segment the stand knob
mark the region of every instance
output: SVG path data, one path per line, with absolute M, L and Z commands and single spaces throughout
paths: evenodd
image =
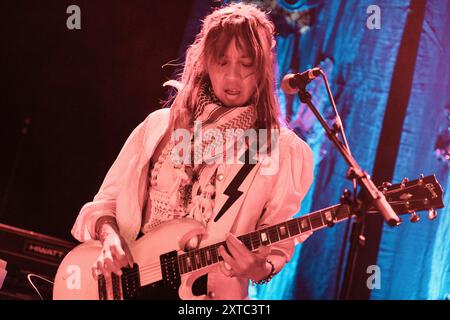
M 420 221 L 420 216 L 414 211 L 410 213 L 412 214 L 411 215 L 410 220 L 412 223 L 416 223 L 416 222 Z
M 366 242 L 366 240 L 365 236 L 361 234 L 358 238 L 360 246 L 363 246 L 361 247 L 365 246 Z
M 428 212 L 428 219 L 430 220 L 434 220 L 437 216 L 437 211 L 433 208 L 431 209 L 429 209 Z

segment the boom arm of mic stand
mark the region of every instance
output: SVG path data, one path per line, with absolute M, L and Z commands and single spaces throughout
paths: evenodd
M 300 89 L 298 93 L 301 102 L 306 103 L 324 128 L 328 137 L 338 149 L 343 156 L 345 160 L 349 165 L 355 177 L 359 183 L 365 190 L 375 206 L 383 216 L 386 222 L 391 226 L 396 226 L 401 223 L 401 219 L 396 214 L 386 199 L 383 193 L 377 189 L 370 177 L 359 165 L 348 150 L 333 132 L 312 102 L 310 93 L 306 91 L 306 83 L 305 87 Z

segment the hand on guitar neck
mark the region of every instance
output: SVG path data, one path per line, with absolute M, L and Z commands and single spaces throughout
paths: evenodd
M 267 246 L 262 246 L 254 252 L 250 251 L 234 234 L 227 234 L 226 241 L 227 249 L 223 246 L 219 247 L 218 252 L 223 258 L 223 262 L 220 263 L 220 269 L 225 276 L 234 277 L 241 277 L 250 279 L 256 283 L 263 281 L 266 282 L 275 274 L 279 272 L 282 267 L 286 262 L 286 256 L 283 254 L 277 255 L 276 252 L 271 252 L 271 248 Z M 299 242 L 304 242 L 312 233 L 312 232 L 301 235 L 303 236 L 297 240 Z
M 240 241 L 233 234 L 228 234 L 226 239 L 227 251 L 224 246 L 219 247 L 218 251 L 221 257 L 222 256 L 224 261 L 220 265 L 220 269 L 222 273 L 229 277 L 245 277 L 257 281 L 268 277 L 271 272 L 271 265 L 267 260 L 267 258 L 270 253 L 270 248 L 266 246 L 259 248 L 256 252 L 252 252 L 246 248 L 244 244 Z
M 113 216 L 105 216 L 99 218 L 96 223 L 96 228 L 95 228 L 97 236 L 101 243 L 103 248 L 97 260 L 92 267 L 92 272 L 95 279 L 102 273 L 105 277 L 110 277 L 112 272 L 121 277 L 122 273 L 121 268 L 133 266 L 134 262 L 131 252 L 126 242 L 120 234 L 116 221 Z

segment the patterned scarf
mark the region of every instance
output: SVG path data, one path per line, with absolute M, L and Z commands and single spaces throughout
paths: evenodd
M 186 216 L 201 222 L 206 226 L 212 215 L 214 205 L 215 191 L 215 173 L 211 178 L 209 182 L 204 186 L 200 186 L 197 194 L 192 199 L 192 188 L 194 183 L 198 180 L 203 167 L 207 164 L 214 163 L 214 160 L 224 156 L 223 152 L 232 152 L 236 143 L 225 145 L 226 141 L 239 141 L 246 130 L 254 128 L 256 121 L 256 108 L 253 104 L 241 107 L 225 107 L 215 95 L 209 83 L 206 83 L 201 89 L 199 95 L 199 102 L 194 116 L 197 126 L 200 124 L 201 132 L 196 132 L 199 128 L 194 125 L 192 129 L 191 150 L 191 165 L 182 165 L 178 168 L 177 191 L 172 195 L 171 203 L 181 204 L 186 208 L 187 214 Z M 195 142 L 198 144 L 200 141 L 194 141 L 194 134 L 198 135 L 201 139 L 201 148 L 195 148 Z M 215 139 L 213 131 L 208 129 L 214 129 L 215 132 L 221 134 L 222 139 Z M 223 164 L 226 158 L 222 158 Z M 212 150 L 214 150 L 214 155 L 212 155 Z
M 235 146 L 231 144 L 224 150 L 225 142 L 234 140 L 238 141 L 245 131 L 254 127 L 256 122 L 256 107 L 252 104 L 241 107 L 225 107 L 215 95 L 209 83 L 205 83 L 200 91 L 199 98 L 199 103 L 194 116 L 195 120 L 201 129 L 201 134 L 197 131 L 199 127 L 193 127 L 193 132 L 202 138 L 202 147 L 195 149 L 193 138 L 191 141 L 191 159 L 196 165 L 202 160 L 207 163 L 222 156 L 224 151 L 228 151 Z M 221 139 L 215 139 L 214 131 L 220 133 Z M 212 157 L 211 150 L 215 150 L 215 154 Z

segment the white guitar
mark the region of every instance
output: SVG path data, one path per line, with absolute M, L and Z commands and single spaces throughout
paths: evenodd
M 202 225 L 190 219 L 176 219 L 160 225 L 129 246 L 135 262 L 134 268 L 123 268 L 121 277 L 114 275 L 107 279 L 101 275 L 97 280 L 92 276 L 91 267 L 97 259 L 102 248 L 99 241 L 88 241 L 74 248 L 64 259 L 58 269 L 55 279 L 53 294 L 53 299 L 114 300 L 142 298 L 144 291 L 146 299 L 153 293 L 155 298 L 162 298 L 158 294 L 159 290 L 172 291 L 182 299 L 207 299 L 205 295 L 195 296 L 192 291 L 192 286 L 195 280 L 211 271 L 222 260 L 217 249 L 222 245 L 226 246 L 225 242 L 210 244 L 203 242 L 199 248 L 184 252 L 185 244 L 192 236 L 205 234 Z M 295 238 L 302 234 L 331 226 L 352 216 L 349 205 L 340 204 L 237 237 L 253 252 L 262 245 L 269 245 Z M 397 214 L 412 213 L 411 221 L 418 222 L 418 216 L 414 211 L 429 210 L 429 218 L 433 220 L 436 216 L 435 208 L 443 208 L 443 190 L 433 174 L 410 182 L 405 180 L 401 183 L 380 188 Z M 378 213 L 372 207 L 368 213 Z

